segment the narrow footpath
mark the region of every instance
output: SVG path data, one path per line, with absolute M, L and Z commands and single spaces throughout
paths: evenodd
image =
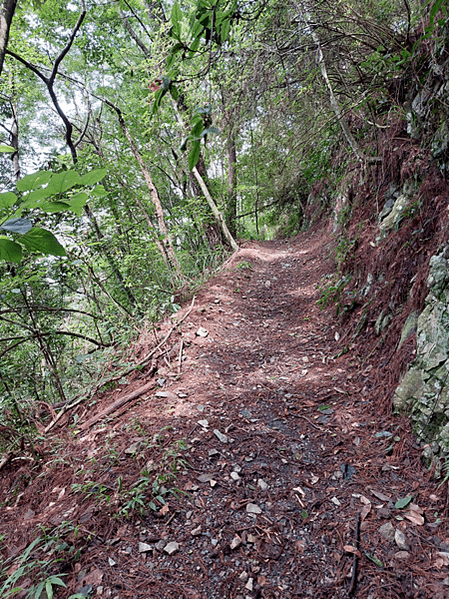
M 343 356 L 340 325 L 331 307 L 322 310 L 318 302 L 327 276 L 334 269 L 329 256 L 329 237 L 324 233 L 310 232 L 287 241 L 246 243 L 226 264 L 220 274 L 202 286 L 195 298 L 155 331 L 146 331 L 131 357 L 137 361 L 170 334 L 152 363 L 108 394 L 104 393 L 88 413 L 80 406 L 75 425 L 73 419 L 52 433 L 65 440 L 58 450 L 59 461 L 47 454 L 38 470 L 29 467 L 29 481 L 8 504 L 8 489 L 18 470 L 4 469 L 2 477 L 0 532 L 8 540 L 4 558 L 21 554 L 39 525 L 67 531 L 67 542 L 80 550 L 79 560 L 63 564 L 67 589 L 56 595 L 65 599 L 76 592 L 89 596 L 122 599 L 262 599 L 405 598 L 449 599 L 449 536 L 447 522 L 447 483 L 440 488 L 421 464 L 419 449 L 405 419 L 391 416 L 382 408 L 383 390 L 375 381 L 376 365 L 357 343 Z M 153 381 L 155 386 L 126 404 L 126 410 L 90 424 L 89 420 L 114 402 Z M 137 492 L 127 494 L 121 489 L 140 489 L 147 493 L 139 505 Z M 77 527 L 77 536 L 67 528 L 67 521 Z M 152 480 L 148 489 L 141 481 Z

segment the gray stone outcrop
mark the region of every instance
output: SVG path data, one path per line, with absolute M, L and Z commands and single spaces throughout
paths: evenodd
M 449 454 L 449 245 L 430 259 L 430 268 L 427 284 L 429 291 L 424 309 L 417 319 L 417 342 L 416 357 L 395 392 L 394 405 L 399 410 L 410 410 L 415 431 L 420 441 L 432 444 L 432 454 L 438 453 Z

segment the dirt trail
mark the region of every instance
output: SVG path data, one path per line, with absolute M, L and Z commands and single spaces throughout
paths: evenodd
M 317 304 L 324 275 L 331 271 L 327 234 L 310 232 L 287 242 L 249 243 L 230 259 L 220 274 L 201 288 L 190 312 L 166 343 L 166 351 L 157 360 L 159 388 L 130 403 L 125 414 L 102 421 L 80 435 L 68 435 L 56 456 L 48 455 L 38 467 L 13 465 L 2 473 L 0 533 L 6 537 L 3 558 L 19 555 L 33 538 L 38 523 L 64 531 L 69 545 L 82 549 L 78 562 L 66 558 L 58 570 L 67 573 L 68 591 L 58 597 L 79 591 L 101 597 L 209 599 L 328 598 L 352 596 L 366 599 L 449 597 L 449 546 L 445 487 L 438 489 L 420 463 L 419 452 L 405 420 L 375 416 L 383 391 L 372 384 L 373 364 L 365 360 L 362 347 L 340 357 L 338 322 Z M 159 509 L 162 504 L 146 489 L 143 517 L 110 517 L 131 500 L 121 489 L 134 488 L 146 468 L 149 477 L 177 494 L 163 492 L 167 506 L 155 512 L 147 507 L 151 499 Z M 145 369 L 130 383 L 101 398 L 88 417 L 149 381 Z M 158 340 L 191 308 L 187 306 L 158 331 Z M 151 334 L 135 351 L 137 358 L 149 351 Z M 396 501 L 412 496 L 411 504 L 395 508 Z M 66 521 L 80 526 L 76 538 Z M 79 410 L 80 424 L 89 418 Z M 75 482 L 79 492 L 70 491 Z

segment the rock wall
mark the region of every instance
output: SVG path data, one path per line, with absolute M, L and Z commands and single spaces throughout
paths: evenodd
M 394 405 L 398 410 L 410 412 L 416 434 L 419 440 L 429 444 L 425 449 L 424 456 L 430 459 L 439 454 L 449 454 L 449 245 L 440 249 L 439 253 L 431 258 L 427 284 L 429 291 L 424 309 L 417 319 L 417 343 L 416 358 L 409 368 L 395 392 Z

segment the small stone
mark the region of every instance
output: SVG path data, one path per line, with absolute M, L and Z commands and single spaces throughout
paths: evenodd
M 407 552 L 410 548 L 406 537 L 403 532 L 398 529 L 397 528 L 394 538 L 396 543 L 399 548 Z
M 145 445 L 143 441 L 139 440 L 127 448 L 125 449 L 125 453 L 129 455 L 133 455 L 133 454 L 137 453 L 145 448 Z
M 257 486 L 262 490 L 267 490 L 268 488 L 268 484 L 262 479 L 258 479 Z
M 246 589 L 249 591 L 253 591 L 253 578 L 249 578 L 245 586 L 245 590 Z
M 392 540 L 395 536 L 395 530 L 391 522 L 388 522 L 380 527 L 379 530 L 380 535 L 386 540 Z
M 164 552 L 165 552 L 169 555 L 171 555 L 178 551 L 179 549 L 179 544 L 176 542 L 169 542 L 164 548 Z
M 228 441 L 227 436 L 222 433 L 216 429 L 214 429 L 214 433 L 217 438 L 218 438 L 220 442 L 225 443 L 229 442 Z
M 241 478 L 237 472 L 233 471 L 230 473 L 230 477 L 235 481 L 237 481 L 241 479 Z
M 209 425 L 209 423 L 207 419 L 203 419 L 198 421 L 198 424 L 204 428 L 207 428 Z
M 399 551 L 394 555 L 395 559 L 402 560 L 408 559 L 410 557 L 410 553 L 406 551 Z
M 139 542 L 138 549 L 139 553 L 146 553 L 150 551 L 152 551 L 152 547 L 146 543 L 142 542 Z
M 256 536 L 250 533 L 249 533 L 247 537 L 247 542 L 250 543 L 255 544 L 257 541 L 258 540 Z
M 248 573 L 245 571 L 244 571 L 239 575 L 239 579 L 243 582 L 246 582 L 248 579 Z
M 116 562 L 110 557 L 109 556 L 108 561 L 109 565 L 112 567 L 114 567 L 116 564 Z
M 198 527 L 192 530 L 190 534 L 193 536 L 199 536 L 203 533 L 202 532 L 201 526 L 198 526 Z
M 159 551 L 163 551 L 166 545 L 166 541 L 164 540 L 160 540 L 155 544 L 155 548 Z
M 211 482 L 209 481 L 213 480 L 213 475 L 211 474 L 204 474 L 199 476 L 198 477 L 198 481 L 204 483 Z
M 208 330 L 203 327 L 201 327 L 197 330 L 196 334 L 197 336 L 202 337 L 204 338 L 208 336 L 209 334 Z
M 335 505 L 339 507 L 341 506 L 341 502 L 335 497 L 334 496 L 331 500 L 331 502 L 335 504 Z
M 235 535 L 235 536 L 231 542 L 230 545 L 231 550 L 234 550 L 241 546 L 242 542 L 242 538 L 237 535 Z
M 445 586 L 449 586 L 449 577 L 446 577 L 442 582 L 443 585 Z
M 247 513 L 252 514 L 261 514 L 262 512 L 261 508 L 255 504 L 251 503 L 249 503 L 246 505 L 246 509 Z
M 219 457 L 220 453 L 219 451 L 213 448 L 214 449 L 210 449 L 208 453 L 209 457 L 209 458 L 214 459 Z

